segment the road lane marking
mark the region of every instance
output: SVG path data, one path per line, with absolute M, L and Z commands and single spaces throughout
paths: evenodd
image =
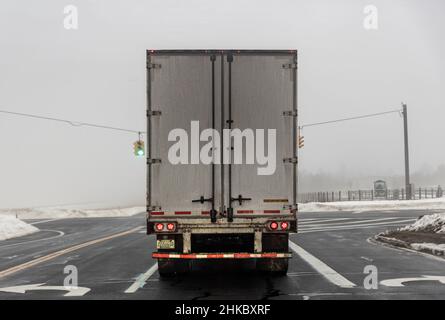
M 303 224 L 302 227 L 312 228 L 313 227 L 319 227 L 332 226 L 332 227 L 345 225 L 358 224 L 364 224 L 374 222 L 378 222 L 390 220 L 395 220 L 400 218 L 380 218 L 378 219 L 369 219 L 350 221 L 345 222 L 341 222 L 335 223 L 337 222 L 325 223 L 324 222 L 317 223 Z
M 328 222 L 332 222 L 348 220 L 355 220 L 358 218 L 337 218 L 333 219 L 312 219 L 309 221 L 306 219 L 299 219 L 299 224 L 307 225 L 310 224 L 316 224 Z
M 63 249 L 41 257 L 35 259 L 21 264 L 7 269 L 0 272 L 0 278 L 4 277 L 29 268 L 41 263 L 45 262 L 66 254 L 89 246 L 119 237 L 135 232 L 144 227 L 140 226 L 126 231 L 114 234 L 97 239 L 93 240 L 70 247 Z
M 143 274 L 139 275 L 135 282 L 126 290 L 125 289 L 125 293 L 133 293 L 144 286 L 146 282 L 158 269 L 158 263 L 156 263 L 151 267 Z
M 66 286 L 46 286 L 43 282 L 38 284 L 33 284 L 16 286 L 12 287 L 0 288 L 0 292 L 15 293 L 20 293 L 24 294 L 28 291 L 38 290 L 55 291 L 53 290 L 69 291 L 63 296 L 68 297 L 75 297 L 83 296 L 91 290 L 90 288 L 73 286 L 72 287 Z
M 2 246 L 0 246 L 0 249 L 6 248 L 19 245 L 32 243 L 41 241 L 53 239 L 61 237 L 65 235 L 66 234 L 62 231 L 56 230 L 46 230 L 42 229 L 41 232 L 54 232 L 58 233 L 58 235 L 45 238 L 32 240 L 28 241 L 19 242 Z
M 56 219 L 50 219 L 41 221 L 33 222 L 35 223 L 30 223 L 31 225 L 35 225 L 48 222 L 60 220 L 63 218 L 58 218 Z
M 369 262 L 373 262 L 374 260 L 374 259 L 363 256 L 360 257 L 360 258 Z
M 404 287 L 404 283 L 407 282 L 429 281 L 437 281 L 443 284 L 445 284 L 445 276 L 436 276 L 424 275 L 420 277 L 406 278 L 389 279 L 381 281 L 380 284 L 390 287 Z
M 312 233 L 318 232 L 337 231 L 344 231 L 360 229 L 364 229 L 375 228 L 379 226 L 375 226 L 371 225 L 372 226 L 355 226 L 344 228 L 323 229 L 307 230 L 308 231 L 301 230 L 303 231 L 298 231 L 299 234 Z M 399 227 L 404 224 L 387 224 L 389 225 L 384 225 L 384 227 Z
M 301 227 L 300 229 L 303 231 L 329 231 L 340 230 L 349 229 L 362 228 L 378 226 L 382 225 L 386 226 L 390 226 L 404 224 L 408 222 L 411 222 L 417 220 L 415 219 L 408 219 L 410 220 L 390 221 L 377 223 L 363 224 L 357 224 L 345 226 L 340 226 L 342 225 L 336 226 L 314 227 Z
M 334 284 L 342 288 L 353 288 L 357 286 L 352 282 L 347 279 L 323 262 L 293 242 L 289 240 L 289 245 L 292 250 L 329 281 Z
M 347 225 L 335 225 L 327 226 L 315 227 L 317 226 L 310 227 L 306 227 L 302 226 L 301 229 L 308 230 L 322 230 L 339 229 L 343 228 L 360 227 L 372 226 L 387 225 L 392 225 L 403 224 L 415 221 L 415 219 L 408 219 L 410 220 L 389 221 L 384 222 L 364 223 L 359 223 Z

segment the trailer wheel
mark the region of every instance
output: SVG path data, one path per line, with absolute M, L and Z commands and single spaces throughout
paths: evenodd
M 175 277 L 173 276 L 184 274 L 189 272 L 191 268 L 191 263 L 189 260 L 177 259 L 158 259 L 158 271 L 161 277 Z
M 257 259 L 256 267 L 258 271 L 270 273 L 276 275 L 286 275 L 288 270 L 288 263 L 289 259 L 287 258 L 266 258 L 264 259 Z

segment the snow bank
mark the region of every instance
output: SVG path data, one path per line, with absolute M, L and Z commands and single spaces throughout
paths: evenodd
M 398 229 L 401 231 L 417 231 L 424 232 L 441 233 L 445 233 L 445 213 L 439 213 L 437 214 L 425 215 L 412 224 Z
M 10 216 L 17 217 L 21 219 L 47 219 L 70 218 L 104 217 L 126 217 L 135 215 L 139 213 L 145 212 L 146 208 L 142 207 L 115 208 L 109 209 L 84 209 L 62 208 L 52 207 L 54 208 L 35 208 L 13 209 L 0 209 L 0 216 Z
M 27 235 L 38 231 L 39 229 L 16 218 L 12 216 L 4 216 L 0 215 L 0 240 L 4 240 L 16 237 Z
M 347 201 L 339 202 L 319 203 L 319 202 L 299 204 L 299 211 L 306 212 L 335 211 L 351 211 L 355 212 L 374 211 L 408 210 L 445 210 L 445 198 L 438 198 L 434 199 L 410 200 L 387 200 L 365 201 Z
M 445 251 L 445 244 L 424 243 L 423 243 L 413 243 L 409 245 L 414 249 L 420 251 L 428 250 L 431 251 Z
M 419 251 L 424 252 L 438 256 L 445 256 L 445 244 L 425 243 L 411 243 L 410 246 L 413 249 Z

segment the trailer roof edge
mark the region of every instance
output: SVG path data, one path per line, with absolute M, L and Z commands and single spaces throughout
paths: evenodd
M 173 49 L 175 50 L 167 49 L 163 49 L 159 50 L 155 49 L 147 49 L 147 54 L 154 55 L 196 55 L 219 54 L 225 54 L 229 53 L 243 55 L 293 55 L 297 54 L 298 50 L 294 49 L 280 50 L 270 50 L 266 49 L 262 50 L 238 49 L 211 49 L 207 50 L 203 49 Z

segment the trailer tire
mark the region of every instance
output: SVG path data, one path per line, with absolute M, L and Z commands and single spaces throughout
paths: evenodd
M 288 268 L 288 263 L 289 259 L 287 258 L 267 258 L 263 259 L 257 259 L 256 267 L 258 271 L 262 272 L 266 272 L 274 275 L 278 275 L 283 276 L 287 274 Z
M 191 263 L 189 260 L 179 259 L 158 259 L 158 271 L 161 277 L 167 278 L 169 277 L 173 277 L 178 275 L 185 274 L 189 272 L 191 268 Z

